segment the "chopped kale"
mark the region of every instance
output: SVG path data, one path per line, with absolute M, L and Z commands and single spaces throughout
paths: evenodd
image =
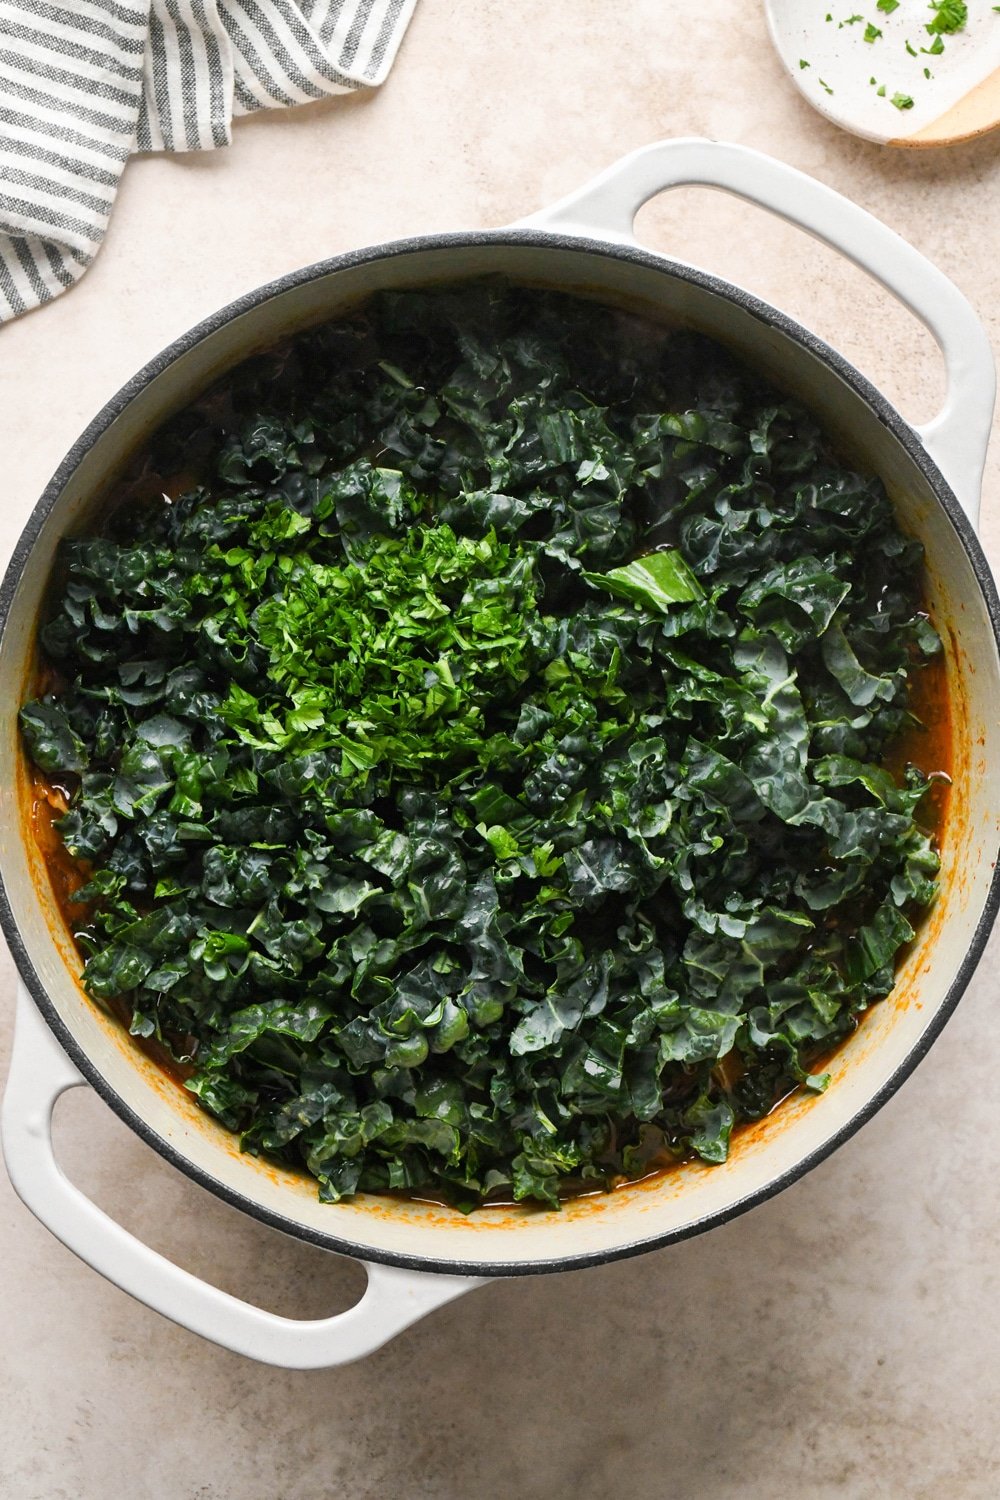
M 73 788 L 58 832 L 86 873 L 75 926 L 90 995 L 128 1010 L 133 1033 L 169 1049 L 203 1107 L 240 1134 L 245 1149 L 306 1167 L 328 1201 L 361 1191 L 434 1191 L 467 1208 L 493 1192 L 556 1206 L 565 1184 L 605 1184 L 688 1154 L 723 1161 L 734 1125 L 764 1115 L 789 1088 L 826 1086 L 815 1065 L 893 985 L 895 957 L 935 892 L 936 851 L 915 817 L 928 782 L 918 770 L 890 775 L 884 754 L 909 723 L 908 678 L 940 645 L 921 605 L 921 547 L 901 532 L 881 482 L 838 461 L 812 418 L 700 338 L 654 328 L 592 303 L 493 282 L 391 295 L 246 366 L 157 437 L 147 471 L 169 476 L 200 456 L 201 482 L 178 497 L 119 504 L 102 533 L 67 539 L 41 638 L 53 685 L 20 713 L 24 741 L 36 767 Z

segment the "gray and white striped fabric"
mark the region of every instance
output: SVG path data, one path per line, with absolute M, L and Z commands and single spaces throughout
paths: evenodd
M 417 0 L 127 0 L 0 0 L 0 324 L 52 298 L 80 279 L 100 248 L 125 162 L 134 151 L 205 151 L 230 144 L 233 117 L 268 108 L 288 107 L 384 81 Z

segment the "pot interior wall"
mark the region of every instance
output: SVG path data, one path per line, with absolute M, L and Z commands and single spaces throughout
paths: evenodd
M 281 291 L 205 333 L 137 391 L 70 472 L 23 566 L 0 651 L 4 698 L 0 740 L 0 786 L 5 803 L 0 835 L 0 863 L 14 922 L 37 979 L 67 1031 L 104 1080 L 111 1101 L 160 1148 L 208 1183 L 291 1230 L 358 1253 L 492 1270 L 608 1256 L 626 1247 L 692 1231 L 800 1169 L 869 1109 L 912 1055 L 922 1049 L 960 973 L 987 903 L 997 853 L 1000 677 L 994 633 L 968 555 L 924 475 L 883 421 L 841 375 L 749 304 L 641 261 L 536 241 L 509 243 L 500 236 L 409 248 L 339 267 Z M 15 709 L 30 668 L 34 629 L 58 539 L 84 526 L 129 456 L 161 422 L 238 361 L 296 330 L 342 311 L 381 287 L 409 287 L 497 272 L 602 298 L 671 324 L 689 325 L 723 341 L 773 383 L 806 401 L 847 455 L 881 473 L 894 498 L 904 527 L 924 541 L 928 558 L 931 608 L 945 638 L 956 722 L 956 785 L 945 839 L 942 894 L 906 961 L 891 999 L 873 1009 L 832 1063 L 833 1082 L 824 1096 L 791 1100 L 771 1119 L 739 1133 L 727 1165 L 709 1168 L 697 1163 L 617 1192 L 578 1200 L 557 1215 L 528 1210 L 486 1209 L 465 1217 L 438 1207 L 365 1197 L 337 1206 L 319 1205 L 313 1182 L 239 1153 L 236 1142 L 135 1049 L 121 1030 L 84 995 L 75 977 L 79 966 L 24 819 L 28 798 Z

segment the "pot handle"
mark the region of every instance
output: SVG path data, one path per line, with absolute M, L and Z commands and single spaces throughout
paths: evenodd
M 770 210 L 836 249 L 877 280 L 927 326 L 944 355 L 948 384 L 944 407 L 932 421 L 915 429 L 974 526 L 978 518 L 982 477 L 993 414 L 996 384 L 994 357 L 986 331 L 965 295 L 919 251 L 864 209 L 813 178 L 784 163 L 746 147 L 695 138 L 660 141 L 629 154 L 570 195 L 513 226 L 634 243 L 633 222 L 642 205 L 661 191 L 685 184 L 714 187 Z
M 4 1157 L 12 1184 L 25 1205 L 68 1248 L 121 1289 L 173 1321 L 227 1349 L 265 1363 L 291 1369 L 315 1369 L 348 1363 L 376 1350 L 427 1313 L 481 1284 L 482 1278 L 432 1274 L 363 1262 L 369 1283 L 361 1300 L 352 1308 L 329 1318 L 306 1321 L 278 1316 L 236 1298 L 207 1283 L 155 1252 L 110 1218 L 67 1179 L 54 1158 L 51 1129 L 53 1107 L 62 1093 L 86 1081 L 60 1046 L 22 985 L 19 989 L 14 1048 L 0 1122 Z

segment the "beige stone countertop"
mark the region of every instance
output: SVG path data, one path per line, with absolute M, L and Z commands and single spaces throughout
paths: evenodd
M 822 1500 L 971 1500 L 1000 1494 L 1000 1126 L 996 1080 L 1000 947 L 995 945 L 945 1033 L 905 1088 L 859 1135 L 792 1189 L 728 1226 L 673 1248 L 586 1272 L 491 1285 L 437 1313 L 355 1366 L 312 1374 L 284 1373 L 220 1351 L 141 1307 L 81 1264 L 38 1225 L 0 1179 L 0 1497 L 11 1500 L 441 1500 L 617 1500 L 768 1500 L 797 1494 Z M 422 0 L 385 89 L 239 124 L 233 149 L 192 159 L 140 158 L 128 166 L 104 250 L 76 290 L 0 333 L 0 424 L 4 462 L 0 547 L 5 557 L 45 482 L 88 419 L 139 366 L 201 317 L 265 280 L 336 252 L 411 233 L 504 224 L 557 198 L 627 151 L 667 135 L 702 134 L 755 146 L 805 169 L 881 216 L 941 266 L 975 302 L 1000 348 L 1000 134 L 941 153 L 894 153 L 846 136 L 812 112 L 784 75 L 768 43 L 760 5 L 721 0 L 680 7 L 653 0 Z M 359 1269 L 256 1224 L 169 1169 L 91 1094 L 77 1090 L 60 1113 L 58 1140 L 70 1176 L 153 1245 L 229 1290 L 291 1315 L 322 1316 L 357 1293 Z M 759 212 L 703 190 L 682 190 L 643 210 L 642 238 L 754 289 L 830 339 L 916 420 L 932 414 L 942 377 L 930 337 L 856 269 Z M 983 535 L 995 561 L 1000 555 L 1000 446 L 996 432 L 986 483 Z M 9 1050 L 14 982 L 5 958 L 0 999 L 0 1066 Z

